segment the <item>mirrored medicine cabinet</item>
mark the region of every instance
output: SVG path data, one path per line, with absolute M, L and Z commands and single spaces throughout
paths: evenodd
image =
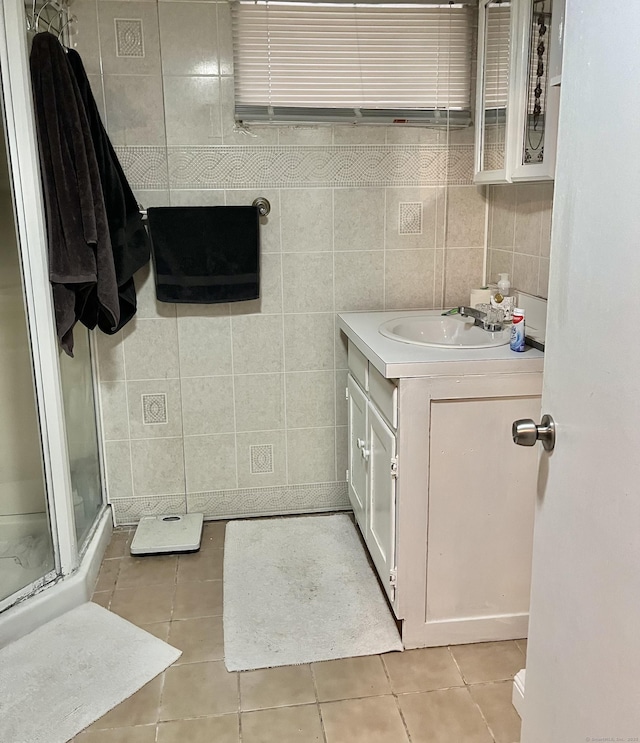
M 475 183 L 500 183 L 549 180 L 554 179 L 561 71 L 561 47 L 564 17 L 564 0 L 479 0 L 477 85 L 476 102 Z

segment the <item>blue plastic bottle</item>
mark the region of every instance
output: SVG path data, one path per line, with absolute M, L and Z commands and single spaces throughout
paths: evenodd
M 519 308 L 514 308 L 512 317 L 513 322 L 511 330 L 510 345 L 511 350 L 518 352 L 523 352 L 525 349 L 525 331 L 524 310 Z

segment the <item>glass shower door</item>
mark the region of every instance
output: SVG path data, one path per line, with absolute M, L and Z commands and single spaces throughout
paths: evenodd
M 78 323 L 74 329 L 74 357 L 70 358 L 64 352 L 60 351 L 60 370 L 61 376 L 73 501 L 73 505 L 77 543 L 80 550 L 89 534 L 92 526 L 103 507 L 96 418 L 89 337 L 89 331 Z
M 34 382 L 31 349 L 20 264 L 20 257 L 2 112 L 0 112 L 0 607 L 14 594 L 49 574 L 55 567 L 54 555 L 43 468 L 43 455 Z

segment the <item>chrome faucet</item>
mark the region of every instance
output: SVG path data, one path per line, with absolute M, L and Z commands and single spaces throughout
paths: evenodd
M 470 317 L 474 319 L 474 324 L 489 332 L 497 332 L 503 329 L 503 322 L 493 322 L 489 321 L 487 313 L 467 306 L 459 306 L 457 312 L 464 317 Z

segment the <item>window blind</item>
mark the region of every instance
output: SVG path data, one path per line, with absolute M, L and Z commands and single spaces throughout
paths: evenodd
M 423 3 L 283 2 L 276 0 L 236 0 L 232 3 L 235 79 L 236 115 L 237 120 L 308 121 L 404 121 L 411 123 L 446 119 L 451 113 L 469 119 L 473 47 L 474 16 L 473 7 L 461 3 L 437 5 Z
M 489 6 L 486 18 L 484 83 L 484 100 L 486 109 L 505 109 L 507 105 L 509 78 L 510 36 L 511 9 L 507 3 L 500 4 L 496 3 Z

